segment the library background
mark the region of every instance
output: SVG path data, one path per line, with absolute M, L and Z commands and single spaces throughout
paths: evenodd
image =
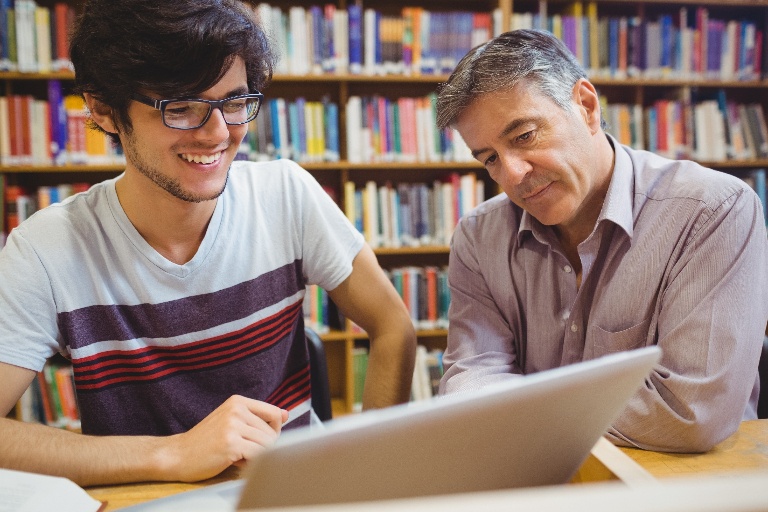
M 768 94 L 766 38 L 768 0 L 723 1 L 609 0 L 568 1 L 548 0 L 373 0 L 362 2 L 340 1 L 322 4 L 306 1 L 249 2 L 279 46 L 282 57 L 258 118 L 252 124 L 240 152 L 241 159 L 262 160 L 291 157 L 311 172 L 365 237 L 405 301 L 417 328 L 419 347 L 413 385 L 413 400 L 434 395 L 441 372 L 441 354 L 446 342 L 448 294 L 445 273 L 452 230 L 461 214 L 499 191 L 454 132 L 435 129 L 434 93 L 466 51 L 495 35 L 513 28 L 544 28 L 558 35 L 581 61 L 602 96 L 608 131 L 624 144 L 674 158 L 687 158 L 746 180 L 765 199 L 768 140 L 765 117 Z M 0 248 L 7 233 L 33 212 L 123 171 L 124 159 L 100 133 L 86 129 L 83 99 L 71 94 L 73 75 L 68 55 L 67 34 L 81 1 L 0 0 Z M 359 408 L 367 356 L 367 334 L 338 315 L 322 289 L 309 288 L 304 309 L 306 323 L 321 335 L 327 354 L 334 416 L 352 412 Z M 77 429 L 78 415 L 71 369 L 64 358 L 52 360 L 15 408 L 17 418 Z

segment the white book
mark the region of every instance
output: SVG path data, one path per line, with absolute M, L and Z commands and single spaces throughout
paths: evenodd
M 38 65 L 36 55 L 35 40 L 36 36 L 35 17 L 35 5 L 33 0 L 16 0 L 15 7 L 16 38 L 17 42 L 17 59 L 19 72 L 38 72 Z
M 349 163 L 363 163 L 363 148 L 362 105 L 362 99 L 358 96 L 350 96 L 346 105 L 346 131 L 347 153 L 347 159 Z
M 457 162 L 471 162 L 475 160 L 469 147 L 468 147 L 458 131 L 452 129 L 453 153 L 453 160 Z
M 290 74 L 290 61 L 288 47 L 289 43 L 288 14 L 284 12 L 278 7 L 271 7 L 271 29 L 274 35 L 275 46 L 280 56 L 277 66 L 275 70 L 277 73 Z
M 305 75 L 309 73 L 310 69 L 309 65 L 310 61 L 309 56 L 308 26 L 305 8 L 295 6 L 290 8 L 289 13 L 289 35 L 290 39 L 289 50 L 289 73 L 297 75 Z
M 444 244 L 448 245 L 449 243 L 456 225 L 456 218 L 453 197 L 454 199 L 454 188 L 451 182 L 447 182 L 442 184 L 441 190 L 442 194 L 442 206 L 443 222 L 442 222 L 444 233 Z
M 31 141 L 32 161 L 34 165 L 50 165 L 51 161 L 48 150 L 50 141 L 48 117 L 48 103 L 44 100 L 34 100 L 30 102 L 30 132 L 29 136 Z
M 464 215 L 476 206 L 476 177 L 475 173 L 468 173 L 460 177 L 460 196 L 461 200 L 460 205 L 460 216 Z
M 286 103 L 284 98 L 276 98 L 278 117 L 277 124 L 281 146 L 278 151 L 277 158 L 292 158 L 290 135 L 288 129 L 287 108 Z
M 726 138 L 725 123 L 726 121 L 716 101 L 707 102 L 708 117 L 710 120 L 708 126 L 710 127 L 712 140 L 711 159 L 718 162 L 726 160 L 727 156 Z
M 365 74 L 373 75 L 379 72 L 376 60 L 376 49 L 377 43 L 376 39 L 377 27 L 377 19 L 376 12 L 372 9 L 365 9 L 363 21 L 363 43 L 364 51 L 363 66 Z
M 364 206 L 365 210 L 364 223 L 364 233 L 366 240 L 372 248 L 381 246 L 379 215 L 377 185 L 373 180 L 366 182 L 364 193 Z
M 335 62 L 335 69 L 337 74 L 346 74 L 349 70 L 349 27 L 348 14 L 346 10 L 336 9 L 333 19 L 333 39 Z
M 727 22 L 725 31 L 721 46 L 721 55 L 720 80 L 731 80 L 735 79 L 736 75 L 735 49 L 739 24 L 737 21 L 732 20 Z

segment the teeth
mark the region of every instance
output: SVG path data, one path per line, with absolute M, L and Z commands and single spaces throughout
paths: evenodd
M 209 164 L 214 162 L 218 160 L 222 153 L 218 152 L 212 155 L 185 154 L 181 154 L 180 156 L 187 161 L 196 163 L 201 164 Z

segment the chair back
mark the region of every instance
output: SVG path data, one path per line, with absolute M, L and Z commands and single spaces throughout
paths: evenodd
M 308 327 L 305 327 L 305 334 L 310 363 L 311 397 L 312 408 L 321 421 L 326 421 L 332 419 L 332 413 L 330 389 L 325 349 L 323 342 L 315 331 Z

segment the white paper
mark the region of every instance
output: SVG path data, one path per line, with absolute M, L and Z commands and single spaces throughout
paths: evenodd
M 101 507 L 101 502 L 90 497 L 87 492 L 69 479 L 5 469 L 0 468 L 0 512 L 46 512 L 54 510 L 58 512 L 97 512 Z

